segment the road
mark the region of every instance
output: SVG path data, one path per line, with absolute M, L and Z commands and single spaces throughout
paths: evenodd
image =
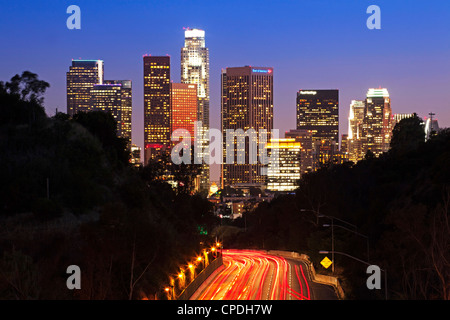
M 337 299 L 334 289 L 330 286 L 312 282 L 307 265 L 301 261 L 268 254 L 261 251 L 239 250 L 223 250 L 223 265 L 212 274 L 190 299 L 197 300 L 326 300 Z

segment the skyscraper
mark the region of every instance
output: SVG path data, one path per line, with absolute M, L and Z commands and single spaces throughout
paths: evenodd
M 193 84 L 171 83 L 171 133 L 178 129 L 183 129 L 189 131 L 191 143 L 193 143 L 195 139 L 195 133 L 194 126 L 197 119 L 197 85 Z M 186 137 L 184 137 L 185 141 Z
M 198 29 L 185 29 L 185 37 L 184 46 L 181 50 L 181 83 L 197 84 L 197 95 L 198 99 L 197 114 L 197 119 L 202 122 L 202 127 L 198 128 L 201 139 L 197 142 L 201 148 L 201 157 L 206 160 L 202 165 L 202 173 L 200 179 L 201 188 L 205 190 L 209 190 L 209 150 L 207 146 L 209 142 L 205 134 L 209 128 L 209 108 L 210 100 L 209 77 L 209 51 L 205 44 L 205 31 Z
M 312 139 L 312 132 L 309 130 L 290 130 L 289 132 L 285 132 L 285 138 L 292 138 L 301 144 L 301 152 L 300 161 L 301 169 L 300 171 L 301 175 L 308 173 L 313 171 L 314 166 L 313 159 L 313 151 L 314 151 Z
M 339 142 L 339 90 L 299 90 L 297 93 L 297 130 L 308 130 L 312 132 L 313 155 L 313 171 L 332 159 L 338 150 Z
M 312 131 L 313 141 L 326 139 L 332 141 L 339 142 L 339 94 L 338 90 L 299 90 L 297 93 L 297 129 L 310 130 Z
M 97 110 L 109 112 L 112 114 L 117 122 L 117 135 L 127 140 L 128 149 L 131 149 L 131 125 L 132 103 L 132 85 L 131 80 L 105 80 L 103 84 L 95 84 L 90 91 L 91 96 L 90 105 L 90 110 Z
M 278 161 L 274 162 L 274 161 L 269 162 L 267 173 L 267 189 L 272 191 L 291 192 L 295 190 L 298 186 L 297 182 L 301 179 L 301 156 L 302 148 L 301 143 L 294 138 L 285 138 L 283 139 L 271 139 L 269 143 L 267 143 L 266 147 L 270 153 L 277 149 L 277 153 Z
M 67 113 L 71 116 L 80 111 L 86 112 L 90 110 L 90 91 L 94 84 L 103 84 L 104 72 L 103 70 L 104 64 L 102 60 L 72 60 L 72 64 L 66 75 L 67 101 Z
M 245 67 L 226 68 L 226 70 L 222 70 L 222 94 L 221 113 L 223 140 L 223 154 L 222 173 L 223 185 L 231 185 L 239 183 L 248 183 L 265 184 L 266 176 L 262 174 L 261 169 L 265 166 L 259 161 L 253 162 L 251 158 L 254 145 L 258 146 L 260 137 L 250 134 L 249 129 L 257 133 L 261 130 L 265 130 L 269 132 L 268 138 L 273 127 L 273 68 Z M 235 134 L 231 141 L 227 135 L 227 130 L 232 130 Z M 243 163 L 239 163 L 239 154 L 245 154 Z M 245 140 L 244 146 L 240 147 L 238 142 L 240 138 Z M 226 159 L 233 159 L 234 165 Z
M 357 100 L 352 100 L 350 105 L 349 118 L 349 124 L 347 142 L 347 146 L 349 161 L 356 162 L 364 158 L 365 153 L 363 149 L 363 141 L 365 138 L 363 137 L 362 128 L 365 112 L 365 101 Z
M 388 90 L 384 88 L 375 89 L 370 87 L 367 92 L 365 101 L 353 100 L 350 106 L 348 140 L 348 148 L 349 160 L 355 162 L 363 159 L 369 150 L 376 156 L 377 156 L 389 150 L 393 128 L 397 120 L 410 115 L 400 115 L 396 117 L 392 114 L 391 103 Z
M 170 102 L 170 56 L 154 56 L 146 55 L 143 57 L 144 69 L 144 166 L 149 160 L 166 151 L 170 146 L 171 131 Z
M 375 88 L 370 88 L 367 93 L 365 101 L 365 111 L 362 129 L 363 143 L 363 149 L 364 155 L 369 149 L 373 152 L 375 156 L 379 156 L 380 154 L 389 150 L 393 127 L 393 118 L 390 99 L 388 90 L 385 88 L 373 89 Z

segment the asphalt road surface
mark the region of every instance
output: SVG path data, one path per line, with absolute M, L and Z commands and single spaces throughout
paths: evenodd
M 313 282 L 307 265 L 303 261 L 268 254 L 262 251 L 238 250 L 223 250 L 223 265 L 214 272 L 194 294 L 190 299 L 197 300 L 336 300 L 337 296 L 333 287 Z

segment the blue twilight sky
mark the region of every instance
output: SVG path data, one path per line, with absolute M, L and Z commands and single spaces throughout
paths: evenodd
M 206 44 L 210 51 L 211 127 L 220 128 L 220 72 L 222 68 L 248 65 L 274 67 L 274 126 L 282 132 L 295 128 L 295 100 L 298 89 L 340 89 L 340 134 L 347 133 L 349 105 L 352 99 L 363 99 L 369 87 L 387 87 L 391 95 L 393 113 L 417 112 L 423 118 L 431 111 L 435 112 L 441 126 L 450 126 L 450 9 L 450 0 L 256 0 L 131 0 L 47 1 L 16 0 L 12 1 L 0 0 L 0 80 L 9 80 L 12 76 L 25 70 L 34 72 L 51 84 L 45 98 L 45 106 L 48 114 L 53 115 L 56 109 L 66 112 L 66 75 L 72 59 L 103 59 L 105 66 L 105 79 L 131 79 L 133 83 L 133 142 L 143 147 L 143 54 L 171 55 L 171 77 L 174 82 L 180 82 L 180 49 L 183 45 L 184 36 L 183 27 L 200 28 L 206 30 Z M 70 30 L 66 28 L 67 7 L 74 4 L 81 8 L 81 30 Z M 381 30 L 369 30 L 366 26 L 368 5 L 377 4 L 381 10 Z

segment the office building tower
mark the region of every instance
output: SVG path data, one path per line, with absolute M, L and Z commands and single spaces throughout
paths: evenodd
M 167 151 L 170 146 L 171 131 L 170 102 L 170 56 L 156 56 L 146 55 L 143 57 L 144 71 L 144 165 L 146 165 L 150 159 L 154 159 Z
M 435 114 L 431 112 L 432 113 L 429 113 L 430 118 L 425 118 L 424 130 L 425 132 L 425 139 L 426 141 L 430 139 L 433 136 L 437 134 L 440 130 L 438 122 L 438 120 L 434 118 Z
M 357 100 L 352 100 L 350 105 L 348 130 L 347 145 L 348 157 L 349 161 L 356 162 L 364 158 L 365 152 L 363 149 L 363 142 L 364 138 L 362 132 L 362 128 L 365 115 L 365 101 Z
M 222 88 L 221 111 L 223 142 L 222 182 L 224 186 L 242 183 L 261 184 L 266 184 L 266 177 L 261 169 L 265 166 L 255 154 L 255 148 L 259 152 L 264 151 L 264 147 L 258 148 L 262 135 L 258 134 L 261 129 L 269 133 L 265 135 L 268 142 L 271 137 L 270 133 L 273 128 L 273 68 L 265 68 L 245 66 L 245 67 L 226 68 L 226 70 L 222 70 Z M 227 133 L 227 129 L 234 134 L 231 140 Z M 245 142 L 241 145 L 239 141 Z
M 72 64 L 69 69 L 66 75 L 67 103 L 67 112 L 69 116 L 72 116 L 78 112 L 86 112 L 90 110 L 90 91 L 94 84 L 103 84 L 104 74 L 104 64 L 102 60 L 72 60 Z
M 285 132 L 285 138 L 292 138 L 301 144 L 300 171 L 301 175 L 312 172 L 314 167 L 313 160 L 313 151 L 314 151 L 313 147 L 312 130 L 300 130 L 294 129 L 287 132 Z
M 184 46 L 181 50 L 181 83 L 196 84 L 198 101 L 197 112 L 197 119 L 202 122 L 202 126 L 198 128 L 199 132 L 198 136 L 201 137 L 197 143 L 199 144 L 200 155 L 204 160 L 202 167 L 202 173 L 200 179 L 201 188 L 205 190 L 209 190 L 209 148 L 208 150 L 209 140 L 207 134 L 209 127 L 209 111 L 210 99 L 209 76 L 209 51 L 205 44 L 205 31 L 198 29 L 188 29 L 184 31 L 185 37 Z
M 131 80 L 109 80 L 102 84 L 95 84 L 90 91 L 90 111 L 104 111 L 112 114 L 117 123 L 117 127 L 116 131 L 118 136 L 126 139 L 128 148 L 129 150 L 131 147 L 131 109 L 132 104 L 131 97 Z
M 122 106 L 121 125 L 120 123 L 121 128 L 119 133 L 121 137 L 127 138 L 128 144 L 128 148 L 131 149 L 132 133 L 132 80 L 105 80 L 104 83 L 114 85 L 120 85 L 121 98 Z
M 339 90 L 299 90 L 297 93 L 297 129 L 304 130 L 308 130 L 312 132 L 313 155 L 313 170 L 316 170 L 324 165 L 332 159 L 339 148 Z
M 193 84 L 171 83 L 171 130 L 172 134 L 176 130 L 183 129 L 189 132 L 191 145 L 193 145 L 195 138 L 195 132 L 194 127 L 197 120 L 197 85 Z M 187 140 L 187 137 L 183 137 L 184 140 Z
M 390 147 L 390 141 L 392 136 L 393 124 L 393 119 L 389 94 L 388 90 L 384 88 L 375 89 L 370 88 L 367 93 L 365 101 L 365 110 L 362 128 L 363 143 L 363 147 L 362 147 L 364 154 L 369 150 L 376 156 L 378 156 L 384 152 L 388 151 Z
M 339 143 L 339 90 L 299 90 L 297 93 L 297 129 L 309 130 L 312 131 L 313 141 L 314 142 L 318 140 L 329 140 Z
M 298 188 L 298 182 L 301 177 L 301 154 L 302 150 L 301 143 L 294 138 L 285 138 L 283 139 L 271 139 L 269 143 L 266 146 L 268 153 L 273 154 L 276 148 L 276 157 L 269 162 L 267 172 L 267 189 L 271 191 L 284 192 L 291 192 Z

